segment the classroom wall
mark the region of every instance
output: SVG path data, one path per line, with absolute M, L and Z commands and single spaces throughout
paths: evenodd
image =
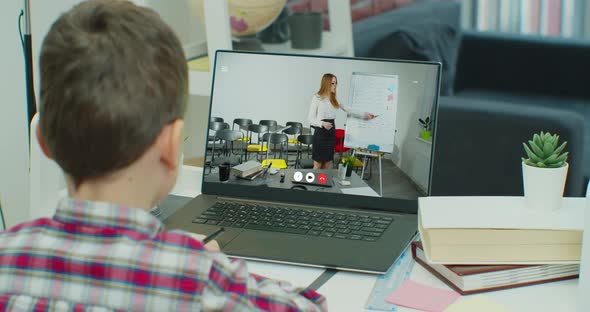
M 309 127 L 307 116 L 311 98 L 319 89 L 322 75 L 329 71 L 338 77 L 337 97 L 342 104 L 349 105 L 349 92 L 352 72 L 361 72 L 399 75 L 399 94 L 394 153 L 389 157 L 410 176 L 414 167 L 418 165 L 413 158 L 422 146 L 416 144 L 420 129 L 418 118 L 428 113 L 435 94 L 425 94 L 424 90 L 431 89 L 436 82 L 432 80 L 434 67 L 405 63 L 346 61 L 336 59 L 277 56 L 272 57 L 250 54 L 223 54 L 218 60 L 213 98 L 212 116 L 222 117 L 230 123 L 235 118 L 251 118 L 255 124 L 262 119 L 273 119 L 284 125 L 288 121 L 298 121 Z M 340 111 L 336 120 L 336 128 L 345 128 L 346 113 Z

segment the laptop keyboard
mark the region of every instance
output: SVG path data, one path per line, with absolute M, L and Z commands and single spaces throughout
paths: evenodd
M 289 233 L 312 236 L 318 236 L 338 239 L 357 240 L 376 242 L 394 220 L 390 217 L 374 216 L 358 214 L 333 212 L 317 210 L 289 208 L 246 203 L 230 202 L 217 202 L 191 222 L 195 223 L 265 231 Z

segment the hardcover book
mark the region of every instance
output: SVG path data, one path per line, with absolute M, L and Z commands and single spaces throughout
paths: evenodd
M 550 282 L 563 280 L 577 278 L 579 273 L 579 264 L 573 264 L 522 265 L 448 265 L 429 263 L 425 256 L 421 241 L 412 242 L 412 255 L 415 260 L 427 270 L 436 276 L 456 291 L 463 295 L 478 293 Z
M 524 197 L 480 196 L 450 197 L 419 197 L 418 225 L 427 259 L 433 263 L 448 264 L 552 264 L 579 263 L 581 251 L 582 232 L 584 225 L 584 216 L 585 198 L 564 198 L 562 208 L 555 212 L 543 212 L 525 208 Z

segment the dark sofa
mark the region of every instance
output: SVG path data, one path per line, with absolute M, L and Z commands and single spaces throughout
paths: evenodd
M 507 110 L 519 111 L 523 120 L 527 115 L 534 116 L 542 109 L 553 109 L 552 117 L 562 120 L 577 132 L 563 138 L 570 141 L 571 162 L 576 161 L 568 176 L 568 188 L 566 194 L 570 196 L 583 196 L 584 186 L 590 176 L 590 127 L 586 126 L 590 120 L 590 86 L 587 72 L 590 67 L 590 42 L 570 39 L 495 33 L 470 32 L 463 32 L 455 75 L 453 96 L 441 97 L 439 109 L 444 111 L 448 103 L 464 103 L 471 106 L 469 99 L 474 101 L 472 105 L 476 105 L 477 101 L 486 101 L 492 104 L 507 105 Z M 546 122 L 536 127 L 542 129 Z M 581 117 L 581 122 L 577 122 L 577 116 Z M 562 115 L 560 111 L 570 113 Z M 547 125 L 547 130 L 554 126 Z M 579 143 L 577 137 L 581 137 Z
M 572 154 L 566 196 L 583 196 L 584 185 L 590 174 L 590 129 L 586 125 L 590 119 L 590 89 L 586 72 L 590 67 L 590 43 L 579 40 L 469 31 L 449 37 L 448 42 L 458 39 L 457 51 L 436 51 L 434 61 L 441 61 L 455 77 L 441 83 L 452 86 L 451 90 L 442 89 L 439 104 L 439 116 L 435 135 L 436 147 L 434 155 L 435 169 L 431 191 L 432 195 L 522 195 L 521 176 L 519 164 L 512 164 L 501 174 L 492 174 L 490 169 L 503 164 L 494 163 L 493 151 L 497 151 L 496 159 L 505 160 L 505 154 L 518 159 L 518 155 L 523 154 L 521 145 L 517 143 L 526 139 L 527 129 L 538 131 L 543 129 L 562 132 L 562 138 L 568 140 Z M 383 40 L 392 38 L 398 23 L 390 16 L 382 15 L 353 26 L 356 56 L 387 58 L 400 58 L 392 46 L 385 47 Z M 366 35 L 367 23 L 378 23 L 383 26 L 389 23 L 391 27 L 377 36 Z M 517 139 L 512 141 L 510 146 L 505 146 L 506 140 L 489 141 L 495 131 L 503 135 L 514 133 Z M 473 181 L 452 180 L 454 171 L 457 178 L 471 175 L 480 180 L 489 179 L 479 187 L 473 185 Z M 454 156 L 470 163 L 467 167 L 450 161 Z M 482 144 L 497 144 L 497 149 L 490 148 Z M 477 151 L 493 152 L 489 157 Z M 447 62 L 456 55 L 456 64 Z M 474 162 L 481 162 L 480 172 Z M 450 144 L 453 140 L 466 144 Z M 443 47 L 453 49 L 452 44 Z M 509 127 L 519 128 L 511 132 Z M 478 144 L 478 138 L 486 138 Z M 477 121 L 486 126 L 477 126 Z M 478 154 L 477 160 L 471 157 Z M 438 43 L 434 48 L 442 47 Z

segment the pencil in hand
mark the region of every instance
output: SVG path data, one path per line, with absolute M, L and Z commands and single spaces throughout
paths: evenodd
M 226 230 L 222 227 L 220 228 L 214 232 L 206 236 L 203 240 L 203 244 L 207 244 L 209 242 L 214 239 L 225 231 Z

